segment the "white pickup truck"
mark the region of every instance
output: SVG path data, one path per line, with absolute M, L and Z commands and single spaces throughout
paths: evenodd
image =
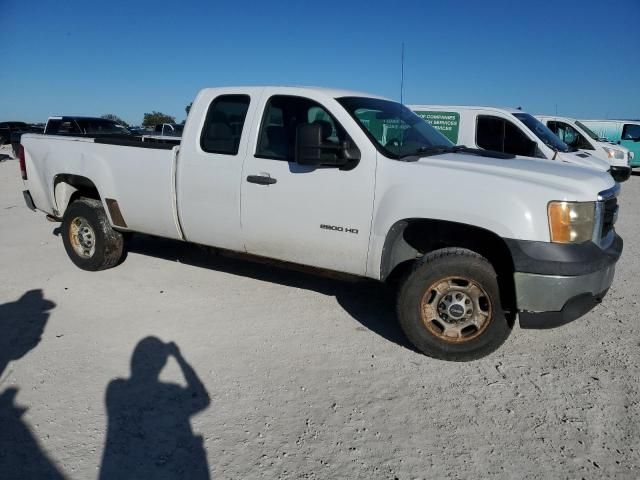
M 410 341 L 426 355 L 451 360 L 470 360 L 487 354 L 504 343 L 517 317 L 522 328 L 544 328 L 566 323 L 583 315 L 602 299 L 612 282 L 623 241 L 614 233 L 619 188 L 608 173 L 578 166 L 456 146 L 400 103 L 356 92 L 315 88 L 273 87 L 204 88 L 195 99 L 179 146 L 115 138 L 77 138 L 24 134 L 20 156 L 27 205 L 62 223 L 63 244 L 71 260 L 83 270 L 99 270 L 117 265 L 123 253 L 123 232 L 138 232 L 207 245 L 387 281 L 400 281 L 397 309 L 400 324 Z M 403 133 L 384 142 L 384 130 L 394 123 Z

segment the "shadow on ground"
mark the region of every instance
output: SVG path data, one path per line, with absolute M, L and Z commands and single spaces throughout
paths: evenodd
M 204 386 L 193 369 L 186 361 L 175 343 L 165 343 L 154 337 L 147 337 L 138 343 L 132 355 L 130 378 L 113 380 L 106 389 L 106 406 L 108 418 L 107 434 L 99 480 L 132 478 L 141 479 L 192 479 L 197 480 L 210 478 L 208 465 L 202 437 L 194 435 L 189 418 L 210 406 L 210 398 Z M 170 356 L 174 358 L 180 367 L 187 386 L 160 382 L 159 377 Z
M 19 390 L 11 386 L 0 394 L 0 478 L 14 479 L 59 479 L 63 478 L 57 468 L 41 448 L 22 417 L 27 409 L 16 404 L 15 399 Z M 10 362 L 20 359 L 38 345 L 49 317 L 49 311 L 55 307 L 54 303 L 44 298 L 42 290 L 30 290 L 17 301 L 0 305 L 0 378 Z
M 222 252 L 192 244 L 143 235 L 133 235 L 127 243 L 126 249 L 131 252 L 183 263 L 194 266 L 312 291 L 335 297 L 342 308 L 363 326 L 388 340 L 411 350 L 416 351 L 400 328 L 395 315 L 395 293 L 393 289 L 379 282 L 338 274 L 323 272 L 297 265 L 285 264 L 229 252 Z

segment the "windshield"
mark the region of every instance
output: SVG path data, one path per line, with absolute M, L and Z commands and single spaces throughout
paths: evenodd
M 79 119 L 78 122 L 84 133 L 89 135 L 96 134 L 116 134 L 131 135 L 131 132 L 123 126 L 112 121 L 99 119 Z
M 428 148 L 439 147 L 451 148 L 454 144 L 425 121 L 400 103 L 386 100 L 363 97 L 343 97 L 336 99 L 358 123 L 380 152 L 391 158 L 400 158 L 408 156 L 418 155 Z
M 596 141 L 600 141 L 600 138 L 591 130 L 585 125 L 583 124 L 579 121 L 575 121 L 575 124 L 581 129 L 592 139 Z
M 525 124 L 545 145 L 554 150 L 562 152 L 569 152 L 570 150 L 569 146 L 561 140 L 541 122 L 531 115 L 527 113 L 514 113 L 513 115 Z

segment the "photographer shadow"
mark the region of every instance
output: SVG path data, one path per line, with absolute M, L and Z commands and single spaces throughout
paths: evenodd
M 106 393 L 106 406 L 108 419 L 106 443 L 104 449 L 100 475 L 100 480 L 115 479 L 210 479 L 207 460 L 202 437 L 195 435 L 191 427 L 190 418 L 197 413 L 206 409 L 210 403 L 210 398 L 203 384 L 174 343 L 165 343 L 154 337 L 147 337 L 139 342 L 134 350 L 131 361 L 131 376 L 127 379 L 115 379 L 108 386 Z M 169 358 L 173 356 L 181 369 L 187 386 L 160 382 L 159 377 Z
M 35 478 L 62 479 L 63 476 L 41 447 L 23 418 L 28 409 L 17 404 L 15 400 L 19 390 L 14 386 L 0 393 L 0 478 L 7 479 Z M 19 300 L 0 305 L 0 379 L 11 361 L 20 359 L 38 345 L 49 317 L 49 311 L 55 307 L 54 303 L 44 298 L 42 290 L 32 290 L 27 292 Z

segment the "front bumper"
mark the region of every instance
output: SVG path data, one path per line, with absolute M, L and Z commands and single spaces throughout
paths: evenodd
M 610 246 L 603 250 L 590 242 L 580 245 L 563 245 L 544 242 L 508 241 L 515 267 L 514 283 L 520 326 L 524 328 L 550 328 L 568 323 L 584 315 L 602 300 L 612 283 L 615 271 L 615 265 L 621 255 L 623 247 L 622 239 L 616 235 Z
M 616 182 L 620 183 L 628 180 L 631 175 L 632 169 L 630 166 L 611 166 L 609 172 L 612 177 Z

